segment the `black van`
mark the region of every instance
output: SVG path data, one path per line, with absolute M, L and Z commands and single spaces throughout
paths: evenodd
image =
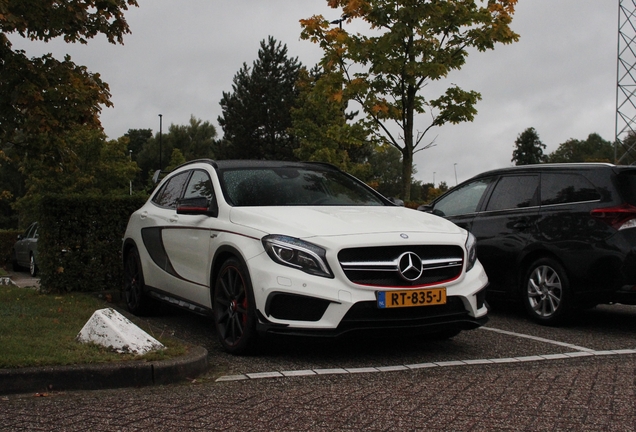
M 596 163 L 575 164 L 543 164 L 512 167 L 485 172 L 462 183 L 420 210 L 444 217 L 473 233 L 477 239 L 477 254 L 489 278 L 488 297 L 501 296 L 521 300 L 532 319 L 545 324 L 557 324 L 577 307 L 588 307 L 603 303 L 636 304 L 636 167 Z

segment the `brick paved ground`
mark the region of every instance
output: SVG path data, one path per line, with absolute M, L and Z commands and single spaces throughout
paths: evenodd
M 498 365 L 484 365 L 423 369 L 410 371 L 219 382 L 203 379 L 193 384 L 151 388 L 53 394 L 43 397 L 31 395 L 0 397 L 0 430 L 108 431 L 169 430 L 346 431 L 368 430 L 373 431 L 415 430 L 440 431 L 636 431 L 636 355 L 623 355 Z

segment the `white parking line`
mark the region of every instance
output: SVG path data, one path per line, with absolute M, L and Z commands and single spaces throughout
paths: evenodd
M 603 350 L 598 351 L 588 348 L 549 339 L 487 327 L 479 327 L 481 329 L 511 336 L 523 338 L 576 350 L 573 352 L 503 358 L 456 360 L 403 365 L 353 368 L 312 369 L 293 371 L 276 371 L 220 376 L 216 382 L 248 380 L 267 378 L 277 378 L 297 376 L 307 376 L 385 372 L 412 370 L 428 368 L 475 365 L 543 361 L 561 359 L 567 359 L 591 356 L 618 355 L 625 355 L 636 354 L 636 349 Z
M 517 337 L 529 339 L 537 341 L 551 344 L 565 347 L 585 352 L 593 352 L 594 350 L 588 348 L 582 347 L 575 345 L 566 343 L 543 338 L 504 330 L 488 327 L 481 327 L 478 329 L 486 330 Z

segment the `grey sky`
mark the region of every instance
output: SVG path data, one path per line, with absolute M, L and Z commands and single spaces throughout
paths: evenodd
M 442 85 L 454 83 L 465 89 L 481 92 L 483 100 L 477 104 L 478 114 L 474 122 L 432 129 L 428 136 L 436 145 L 415 155 L 417 178 L 425 182 L 440 181 L 455 185 L 455 170 L 459 182 L 485 170 L 509 165 L 515 139 L 526 128 L 535 127 L 550 153 L 569 138 L 584 139 L 594 131 L 607 140 L 613 140 L 615 116 L 618 0 L 519 0 L 512 28 L 522 36 L 517 44 L 497 46 L 492 52 L 470 54 L 463 70 L 452 74 Z M 339 11 L 329 9 L 325 0 L 139 0 L 139 8 L 131 8 L 126 15 L 133 34 L 125 36 L 125 45 L 110 45 L 101 36 L 85 45 L 68 45 L 58 40 L 47 44 L 23 41 L 12 34 L 10 38 L 15 48 L 25 49 L 30 57 L 51 51 L 58 59 L 68 52 L 74 61 L 101 75 L 110 86 L 114 108 L 103 109 L 101 119 L 108 137 L 117 138 L 130 129 L 148 128 L 158 132 L 160 112 L 163 116 L 164 132 L 172 124 L 187 124 L 191 115 L 214 124 L 220 137 L 223 131 L 217 126 L 222 92 L 231 90 L 232 79 L 244 62 L 250 65 L 256 58 L 260 41 L 271 35 L 288 46 L 290 56 L 297 56 L 304 65 L 313 66 L 321 56 L 320 48 L 300 38 L 299 19 L 321 14 L 330 19 L 338 19 Z M 424 129 L 427 119 L 423 117 L 419 128 Z

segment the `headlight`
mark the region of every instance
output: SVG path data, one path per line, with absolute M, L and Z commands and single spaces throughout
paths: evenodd
M 468 231 L 468 237 L 465 244 L 467 256 L 467 260 L 466 271 L 468 271 L 472 269 L 477 259 L 476 254 L 476 238 Z
M 301 270 L 307 273 L 318 276 L 332 278 L 334 277 L 327 263 L 325 250 L 311 243 L 296 238 L 280 235 L 269 235 L 262 238 L 262 242 L 265 250 L 272 260 L 283 265 Z

